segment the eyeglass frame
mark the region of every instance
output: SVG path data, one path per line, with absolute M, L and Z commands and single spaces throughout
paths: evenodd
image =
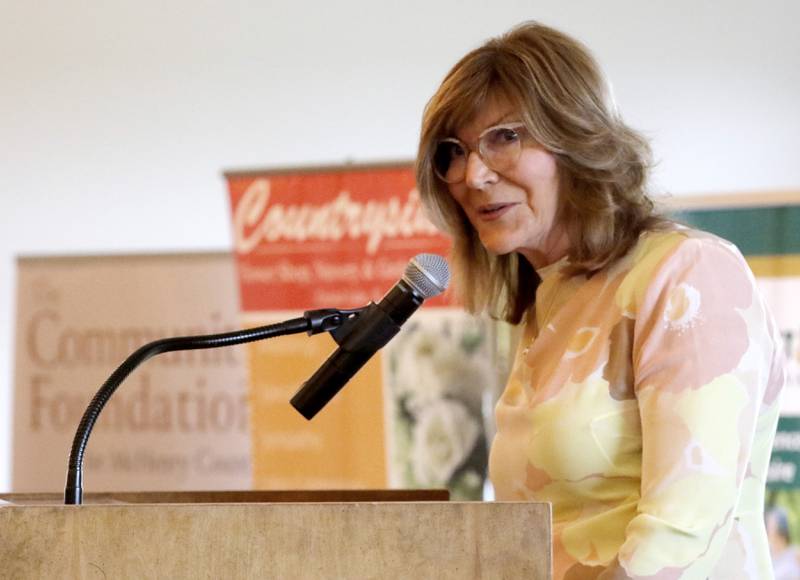
M 434 151 L 432 167 L 435 176 L 444 183 L 449 184 L 453 184 L 460 183 L 466 179 L 467 169 L 466 163 L 471 153 L 477 153 L 485 165 L 493 171 L 501 172 L 508 169 L 517 163 L 522 150 L 522 136 L 519 129 L 527 129 L 527 125 L 520 121 L 515 122 L 502 123 L 488 127 L 481 132 L 477 139 L 477 148 L 474 149 L 470 147 L 463 141 L 455 137 L 450 137 L 438 140 Z M 512 164 L 508 167 L 500 168 L 493 167 L 487 158 L 482 146 L 482 142 L 485 137 L 492 132 L 499 129 L 508 129 L 514 131 L 517 135 L 519 139 L 519 147 L 516 158 Z M 441 175 L 436 165 L 436 154 L 441 144 L 450 142 L 458 145 L 466 152 L 465 161 L 464 174 L 460 179 L 453 181 L 448 181 L 445 177 Z

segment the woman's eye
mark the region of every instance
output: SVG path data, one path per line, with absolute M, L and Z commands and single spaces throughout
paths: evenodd
M 519 135 L 516 130 L 508 128 L 498 128 L 487 134 L 490 146 L 500 146 L 512 143 L 514 143 L 519 140 Z
M 466 151 L 462 145 L 455 141 L 447 140 L 439 143 L 434 155 L 434 166 L 439 175 L 444 177 L 450 170 L 454 166 L 460 166 L 467 155 Z
M 454 141 L 443 141 L 438 145 L 435 155 L 437 164 L 441 167 L 446 167 L 453 161 L 466 157 L 466 151 L 460 144 Z
M 452 160 L 460 158 L 465 156 L 465 152 L 464 148 L 460 145 L 451 141 L 450 143 L 447 143 L 448 147 L 448 158 Z

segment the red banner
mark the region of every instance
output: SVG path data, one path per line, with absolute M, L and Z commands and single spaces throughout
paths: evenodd
M 424 216 L 410 166 L 401 166 L 330 169 L 313 172 L 246 174 L 229 176 L 235 250 L 237 254 L 241 288 L 242 307 L 245 312 L 281 310 L 304 310 L 329 307 L 344 308 L 360 306 L 371 300 L 377 301 L 401 276 L 409 259 L 421 252 L 446 253 L 449 243 Z M 443 297 L 433 304 L 444 305 Z

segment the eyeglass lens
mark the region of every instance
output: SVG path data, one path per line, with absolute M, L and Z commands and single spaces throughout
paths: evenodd
M 488 130 L 479 138 L 478 151 L 484 162 L 494 171 L 501 171 L 509 169 L 517 162 L 521 149 L 520 135 L 516 127 L 496 127 Z M 437 176 L 447 183 L 456 183 L 461 181 L 465 178 L 469 151 L 465 145 L 456 139 L 451 138 L 440 141 L 434 153 L 433 164 L 434 170 Z

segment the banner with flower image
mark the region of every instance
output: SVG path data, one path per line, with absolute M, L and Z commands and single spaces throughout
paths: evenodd
M 498 386 L 495 356 L 494 325 L 485 320 L 467 316 L 460 311 L 440 309 L 413 320 L 388 348 L 387 382 L 390 399 L 390 442 L 391 463 L 394 467 L 391 484 L 396 487 L 448 487 L 455 499 L 481 499 L 486 481 L 488 450 L 487 434 L 492 432 L 493 409 Z
M 258 488 L 328 488 L 401 487 L 451 487 L 454 496 L 479 500 L 486 471 L 486 438 L 480 389 L 494 389 L 489 368 L 492 349 L 486 325 L 472 321 L 444 295 L 427 301 L 389 345 L 378 353 L 312 421 L 306 421 L 287 402 L 337 346 L 329 335 L 297 335 L 249 345 L 250 407 L 254 484 Z M 418 253 L 446 254 L 450 242 L 432 226 L 422 210 L 410 162 L 396 165 L 331 167 L 315 169 L 250 171 L 226 174 L 231 200 L 234 243 L 244 324 L 255 326 L 296 317 L 305 310 L 320 308 L 354 308 L 378 301 L 399 280 L 409 260 Z

